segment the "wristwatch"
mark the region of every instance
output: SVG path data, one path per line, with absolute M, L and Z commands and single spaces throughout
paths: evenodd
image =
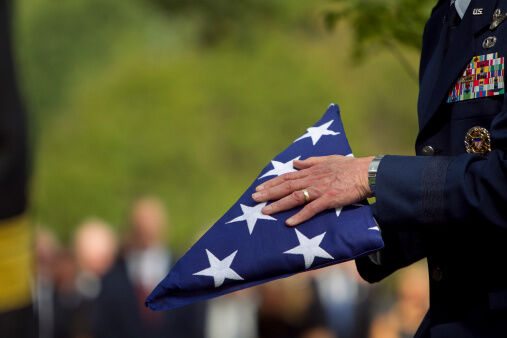
M 379 165 L 384 155 L 377 155 L 371 162 L 368 169 L 368 182 L 373 195 L 374 196 L 375 196 L 376 178 L 377 173 Z

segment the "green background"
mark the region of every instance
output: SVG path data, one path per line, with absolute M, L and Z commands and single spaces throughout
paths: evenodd
M 412 154 L 417 128 L 416 106 L 418 85 L 388 49 L 367 40 L 360 42 L 368 48 L 362 57 L 357 53 L 358 37 L 353 24 L 341 20 L 331 32 L 325 29 L 325 18 L 330 1 L 282 1 L 274 5 L 246 2 L 242 6 L 224 2 L 199 1 L 196 6 L 180 6 L 176 0 L 160 6 L 157 1 L 123 0 L 18 0 L 15 7 L 15 46 L 19 80 L 30 116 L 33 156 L 31 209 L 35 221 L 56 230 L 64 241 L 82 219 L 92 216 L 102 217 L 120 231 L 124 229 L 128 205 L 136 195 L 148 193 L 160 196 L 169 209 L 172 229 L 167 240 L 178 250 L 185 249 L 232 205 L 267 163 L 320 117 L 331 102 L 339 103 L 349 141 L 356 156 L 379 154 Z M 400 47 L 410 66 L 417 70 L 418 51 Z M 210 3 L 218 6 L 215 12 L 209 10 Z M 229 13 L 219 6 L 232 6 Z

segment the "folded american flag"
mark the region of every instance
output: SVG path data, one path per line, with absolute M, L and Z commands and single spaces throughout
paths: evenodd
M 297 227 L 286 227 L 285 220 L 299 211 L 301 207 L 269 216 L 260 212 L 267 203 L 256 203 L 251 196 L 257 185 L 284 173 L 295 171 L 292 164 L 293 159 L 305 159 L 313 156 L 340 155 L 353 156 L 341 122 L 339 106 L 331 104 L 321 119 L 267 165 L 253 183 L 233 206 L 206 232 L 174 266 L 169 273 L 147 298 L 146 305 L 155 310 L 170 309 L 222 295 L 308 270 L 316 269 L 346 261 L 378 250 L 383 247 L 383 242 L 369 206 L 360 204 L 324 211 Z

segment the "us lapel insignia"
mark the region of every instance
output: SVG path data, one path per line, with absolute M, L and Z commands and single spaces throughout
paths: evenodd
M 483 8 L 474 8 L 473 11 L 473 15 L 475 16 L 484 14 L 483 13 Z
M 465 137 L 465 148 L 468 154 L 469 153 L 483 155 L 487 155 L 491 150 L 491 138 L 490 134 L 487 129 L 482 127 L 476 126 L 468 130 Z
M 498 57 L 498 53 L 493 53 L 478 56 L 474 56 L 458 80 L 448 93 L 447 103 L 457 102 L 472 99 L 500 95 L 504 95 L 504 57 Z

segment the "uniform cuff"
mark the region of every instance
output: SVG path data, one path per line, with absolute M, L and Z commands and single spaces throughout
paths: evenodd
M 379 224 L 386 229 L 401 230 L 410 228 L 413 230 L 414 225 L 437 224 L 444 222 L 444 191 L 447 168 L 452 158 L 447 157 L 407 156 L 390 156 L 383 157 L 378 169 L 376 181 L 376 206 L 372 211 Z

